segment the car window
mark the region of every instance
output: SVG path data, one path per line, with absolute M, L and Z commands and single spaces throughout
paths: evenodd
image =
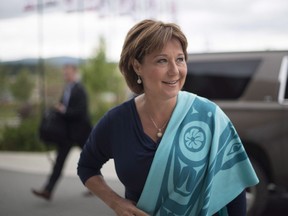
M 251 78 L 257 69 L 261 61 L 260 59 L 255 59 L 251 60 L 217 61 L 191 61 L 187 63 L 188 70 L 185 84 L 184 85 L 183 90 L 189 91 L 204 97 L 211 99 L 236 99 L 240 97 L 245 89 Z

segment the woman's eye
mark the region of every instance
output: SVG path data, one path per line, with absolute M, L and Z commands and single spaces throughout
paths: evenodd
M 166 63 L 168 61 L 165 59 L 160 59 L 159 58 L 158 63 Z
M 184 57 L 181 57 L 177 59 L 177 62 L 184 62 L 185 61 Z

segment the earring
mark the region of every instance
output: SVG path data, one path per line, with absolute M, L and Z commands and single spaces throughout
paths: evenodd
M 142 84 L 142 81 L 139 75 L 138 76 L 137 82 L 139 85 Z

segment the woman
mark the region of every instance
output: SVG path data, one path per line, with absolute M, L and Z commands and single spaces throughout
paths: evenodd
M 144 20 L 137 24 L 128 32 L 123 47 L 119 67 L 129 87 L 137 96 L 107 112 L 93 130 L 81 154 L 78 166 L 78 174 L 85 185 L 119 215 L 188 215 L 245 215 L 245 188 L 257 183 L 258 181 L 236 132 L 228 118 L 214 103 L 193 94 L 181 91 L 187 74 L 187 41 L 185 36 L 177 25 L 150 20 Z M 103 164 L 110 158 L 114 158 L 117 175 L 125 187 L 125 199 L 115 193 L 105 182 L 100 170 Z

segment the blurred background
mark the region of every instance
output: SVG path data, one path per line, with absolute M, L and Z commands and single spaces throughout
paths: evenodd
M 0 149 L 17 150 L 34 150 L 29 145 L 37 145 L 37 141 L 31 141 L 36 130 L 39 113 L 57 101 L 62 93 L 63 80 L 60 71 L 61 65 L 69 63 L 78 64 L 81 68 L 83 82 L 89 90 L 90 100 L 90 111 L 94 123 L 110 107 L 127 98 L 127 90 L 118 70 L 117 65 L 125 35 L 131 26 L 142 19 L 149 18 L 175 22 L 181 26 L 189 41 L 188 53 L 233 51 L 278 50 L 288 49 L 288 2 L 284 0 L 276 0 L 272 2 L 268 0 L 166 0 L 95 0 L 11 0 L 0 2 L 0 144 Z M 28 133 L 30 138 L 25 145 L 21 136 Z M 13 130 L 17 127 L 17 132 Z M 18 137 L 22 142 L 18 142 Z
M 288 50 L 288 0 L 136 0 L 10 0 L 0 2 L 0 151 L 37 152 L 44 152 L 48 150 L 38 138 L 38 127 L 41 116 L 44 110 L 56 103 L 62 94 L 63 82 L 61 68 L 64 64 L 75 64 L 79 66 L 83 83 L 88 90 L 90 106 L 90 113 L 94 125 L 109 108 L 127 99 L 130 94 L 118 69 L 118 61 L 126 33 L 135 23 L 143 19 L 149 18 L 178 23 L 186 35 L 189 43 L 188 52 L 192 53 L 240 51 Z

